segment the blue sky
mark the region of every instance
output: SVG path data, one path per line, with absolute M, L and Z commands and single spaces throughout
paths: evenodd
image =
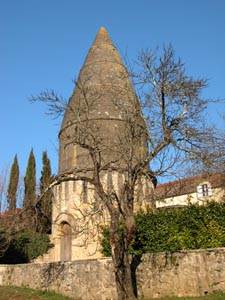
M 142 48 L 154 48 L 172 42 L 177 55 L 181 57 L 185 63 L 189 75 L 196 77 L 205 77 L 209 79 L 209 86 L 205 91 L 204 96 L 225 98 L 225 0 L 141 0 L 137 1 L 127 0 L 36 0 L 0 0 L 0 126 L 1 130 L 0 147 L 0 172 L 4 167 L 10 170 L 14 155 L 18 155 L 21 176 L 24 175 L 30 150 L 33 148 L 37 165 L 37 178 L 40 176 L 42 153 L 46 149 L 51 161 L 53 172 L 57 174 L 58 156 L 57 150 L 58 144 L 57 138 L 60 122 L 52 119 L 45 115 L 46 107 L 40 103 L 32 105 L 27 99 L 33 94 L 38 94 L 41 90 L 53 88 L 66 97 L 70 96 L 73 90 L 73 84 L 72 80 L 76 78 L 83 63 L 87 53 L 100 27 L 104 26 L 122 56 L 127 54 L 131 62 Z M 223 106 L 211 106 L 209 112 L 209 119 L 218 118 L 217 112 L 224 112 Z

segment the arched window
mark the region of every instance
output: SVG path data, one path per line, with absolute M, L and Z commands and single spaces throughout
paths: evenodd
M 63 222 L 61 225 L 61 231 L 60 248 L 60 260 L 63 261 L 70 261 L 71 259 L 72 238 L 72 232 L 70 224 L 66 223 L 68 222 Z

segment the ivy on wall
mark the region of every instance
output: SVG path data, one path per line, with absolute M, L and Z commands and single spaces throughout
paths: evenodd
M 225 247 L 225 203 L 220 204 L 214 202 L 210 202 L 203 206 L 195 205 L 191 205 L 181 208 L 160 209 L 154 212 L 150 210 L 144 212 L 140 212 L 136 215 L 137 229 L 137 233 L 130 250 L 131 253 L 138 254 L 157 252 L 172 251 L 194 249 L 203 249 L 210 248 Z M 103 238 L 101 242 L 103 255 L 110 256 L 109 236 L 109 232 L 107 228 L 103 228 Z

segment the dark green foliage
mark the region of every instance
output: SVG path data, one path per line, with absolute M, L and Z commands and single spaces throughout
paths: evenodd
M 29 262 L 33 259 L 47 252 L 52 246 L 50 243 L 48 235 L 46 234 L 35 233 L 26 231 L 22 232 L 22 231 L 10 236 L 10 240 L 8 244 L 8 247 L 4 254 L 0 259 L 0 264 L 12 264 L 25 263 Z
M 111 249 L 109 241 L 109 227 L 105 227 L 107 226 L 103 227 L 102 228 L 102 233 L 103 237 L 101 241 L 101 251 L 104 256 L 109 257 L 111 256 Z
M 51 170 L 51 164 L 46 151 L 44 151 L 42 155 L 42 164 L 43 164 L 41 173 L 40 186 L 40 192 L 43 193 L 48 186 L 52 177 Z
M 16 206 L 16 190 L 18 182 L 19 172 L 17 159 L 16 155 L 12 166 L 8 191 L 8 197 L 11 213 L 7 212 L 2 216 L 0 224 L 0 263 L 7 263 L 11 264 L 18 263 L 26 263 L 35 258 L 45 253 L 51 246 L 48 235 L 45 233 L 49 233 L 51 226 L 51 195 L 47 193 L 39 206 L 37 205 L 36 184 L 36 166 L 34 154 L 32 148 L 30 154 L 26 171 L 26 175 L 24 179 L 25 189 L 23 207 L 24 208 L 15 210 Z M 43 191 L 49 184 L 51 176 L 51 166 L 46 151 L 43 154 L 43 166 L 40 191 Z M 11 205 L 11 199 L 13 200 Z
M 101 247 L 101 251 L 103 255 L 107 257 L 111 256 L 111 249 L 109 241 L 109 227 L 107 226 L 103 226 L 101 229 L 101 230 L 103 237 L 101 241 L 100 240 Z M 119 228 L 119 233 L 121 240 L 124 233 L 124 225 L 122 221 L 120 221 Z M 129 247 L 129 252 L 133 252 L 133 243 L 131 243 L 131 245 Z
M 25 189 L 24 194 L 24 198 L 23 207 L 27 209 L 29 209 L 33 208 L 36 198 L 36 164 L 33 150 L 32 148 L 29 156 L 28 163 L 26 170 L 26 175 L 24 179 L 24 187 Z
M 192 205 L 185 208 L 163 209 L 160 210 L 155 213 L 150 212 L 150 211 L 144 214 L 139 213 L 137 216 L 138 233 L 134 245 L 134 250 L 138 251 L 142 250 L 142 253 L 150 252 L 171 251 L 191 249 L 200 249 L 218 247 L 225 247 L 225 204 L 220 204 L 213 202 L 211 202 L 204 206 Z
M 221 204 L 213 202 L 210 202 L 204 206 L 193 205 L 183 208 L 162 209 L 155 211 L 140 212 L 136 215 L 137 229 L 136 239 L 133 242 L 131 252 L 137 254 L 141 254 L 151 252 L 176 251 L 179 250 L 212 248 L 217 247 L 225 247 L 225 203 Z M 110 255 L 109 248 L 109 239 L 107 233 L 107 229 L 104 229 L 103 234 L 104 237 L 102 241 L 102 253 L 108 257 Z
M 19 177 L 19 167 L 17 157 L 15 154 L 14 161 L 11 168 L 10 175 L 9 183 L 7 193 L 8 209 L 10 213 L 14 212 L 16 208 L 17 192 Z
M 51 171 L 51 164 L 46 151 L 44 151 L 42 157 L 42 161 L 43 165 L 41 173 L 40 184 L 40 191 L 41 195 L 44 194 L 37 206 L 38 216 L 38 231 L 43 232 L 50 233 L 51 231 L 52 208 L 52 198 L 53 196 L 51 191 L 50 190 L 46 191 L 53 177 Z

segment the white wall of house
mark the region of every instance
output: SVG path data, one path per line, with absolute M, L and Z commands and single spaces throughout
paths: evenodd
M 192 204 L 197 204 L 202 205 L 208 202 L 209 201 L 217 201 L 215 202 L 221 201 L 224 195 L 224 188 L 212 188 L 208 195 L 204 196 L 198 192 L 198 187 L 201 185 L 198 185 L 195 192 L 189 194 L 179 195 L 158 200 L 156 200 L 156 207 L 158 208 L 174 206 L 186 206 L 191 203 Z M 205 184 L 205 182 L 201 184 Z

